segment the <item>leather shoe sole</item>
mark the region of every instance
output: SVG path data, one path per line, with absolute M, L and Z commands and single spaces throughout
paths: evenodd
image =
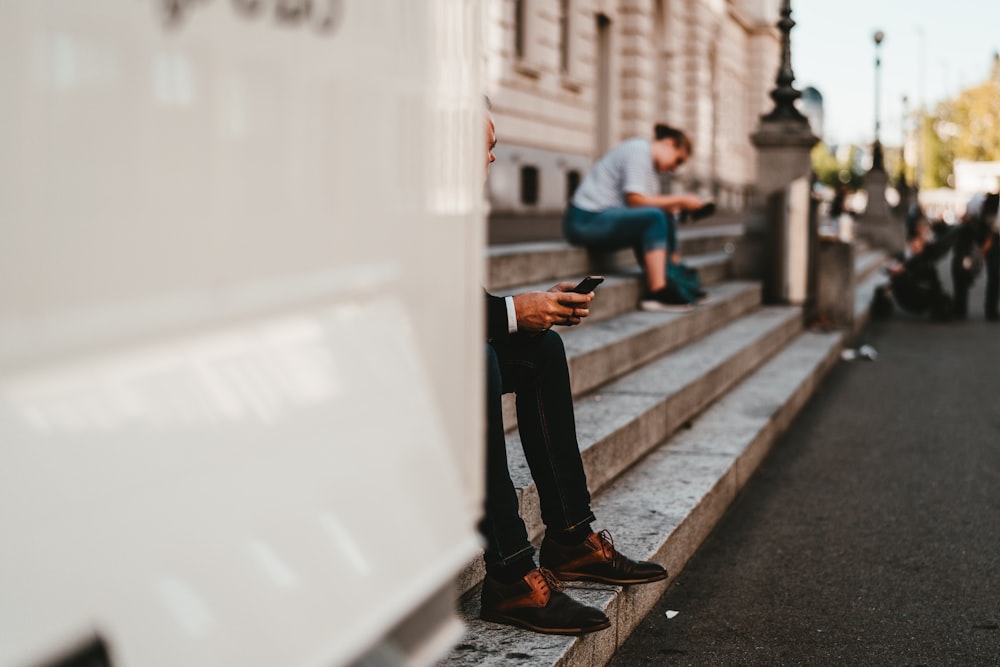
M 668 577 L 668 572 L 664 569 L 654 573 L 644 576 L 639 576 L 628 578 L 609 576 L 603 576 L 598 574 L 582 572 L 572 572 L 553 569 L 553 573 L 562 581 L 585 581 L 618 585 L 623 585 L 649 583 L 663 580 Z
M 486 621 L 520 627 L 528 629 L 539 633 L 574 636 L 578 636 L 609 628 L 612 622 L 607 618 L 584 627 L 548 627 L 530 622 L 525 619 L 493 611 L 483 611 L 481 618 Z

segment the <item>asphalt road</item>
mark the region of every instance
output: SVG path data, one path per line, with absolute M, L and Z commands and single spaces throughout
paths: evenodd
M 970 316 L 967 322 L 940 324 L 897 313 L 887 320 L 871 324 L 858 343 L 871 343 L 879 353 L 876 361 L 840 361 L 708 539 L 611 662 L 612 667 L 652 665 L 920 665 L 1000 666 L 1000 325 L 983 321 L 981 276 L 970 296 Z

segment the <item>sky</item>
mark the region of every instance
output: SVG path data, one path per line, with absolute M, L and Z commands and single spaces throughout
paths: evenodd
M 875 132 L 875 32 L 881 30 L 885 35 L 880 47 L 881 65 L 880 139 L 884 145 L 899 145 L 902 136 L 903 96 L 908 98 L 907 108 L 911 113 L 923 103 L 928 108 L 988 79 L 994 52 L 1000 51 L 1000 3 L 995 0 L 792 0 L 792 63 L 797 90 L 813 85 L 824 97 L 824 138 L 828 145 L 848 143 L 862 144 L 871 142 Z

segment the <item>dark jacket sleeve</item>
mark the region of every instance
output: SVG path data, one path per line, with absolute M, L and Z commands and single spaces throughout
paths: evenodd
M 488 342 L 501 342 L 506 340 L 510 335 L 508 331 L 507 313 L 505 299 L 488 293 L 484 291 L 486 302 L 486 333 Z

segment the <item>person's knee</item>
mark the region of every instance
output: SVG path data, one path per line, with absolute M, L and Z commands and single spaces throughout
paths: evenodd
M 647 223 L 656 227 L 665 229 L 669 222 L 669 218 L 667 213 L 661 209 L 653 207 L 645 207 L 641 209 L 643 217 L 647 220 Z
M 565 361 L 566 355 L 564 345 L 560 335 L 551 329 L 543 332 L 539 336 L 539 354 L 546 362 L 553 359 Z
M 645 224 L 645 230 L 643 236 L 643 248 L 645 252 L 666 249 L 669 244 L 669 232 L 671 224 L 666 213 L 662 210 L 657 208 L 643 208 L 641 211 Z

